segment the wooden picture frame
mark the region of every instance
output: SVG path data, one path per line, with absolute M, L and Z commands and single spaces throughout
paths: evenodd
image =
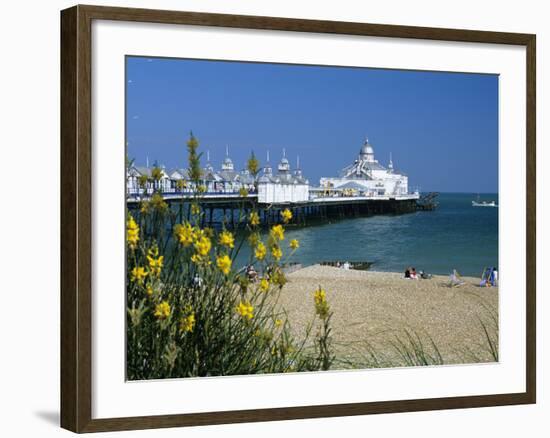
M 535 75 L 536 35 L 526 34 L 325 21 L 282 18 L 87 6 L 76 6 L 61 12 L 61 426 L 75 432 L 90 432 L 297 419 L 507 405 L 536 403 L 536 250 L 535 246 L 536 196 L 535 142 L 536 80 Z M 92 294 L 91 281 L 92 213 L 92 187 L 91 125 L 92 109 L 91 74 L 92 66 L 92 20 L 107 20 L 302 32 L 482 43 L 525 46 L 526 50 L 526 107 L 527 183 L 526 310 L 526 391 L 521 393 L 327 405 L 170 415 L 99 419 L 92 419 Z

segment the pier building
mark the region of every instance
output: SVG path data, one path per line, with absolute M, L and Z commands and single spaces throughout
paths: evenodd
M 285 150 L 283 148 L 283 156 L 277 167 L 277 173 L 273 175 L 273 171 L 269 162 L 269 155 L 262 174 L 258 179 L 258 203 L 264 204 L 291 203 L 305 202 L 309 200 L 309 181 L 303 177 L 298 163 L 296 169 L 293 174 L 290 168 L 290 164 L 286 156 Z
M 357 159 L 351 164 L 344 168 L 337 177 L 324 177 L 320 179 L 320 187 L 324 189 L 342 191 L 350 193 L 355 193 L 361 196 L 401 196 L 409 194 L 408 183 L 408 177 L 403 173 L 395 170 L 391 156 L 387 167 L 385 167 L 375 159 L 374 148 L 369 142 L 367 138 L 360 149 Z

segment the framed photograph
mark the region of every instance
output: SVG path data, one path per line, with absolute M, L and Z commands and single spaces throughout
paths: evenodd
M 86 6 L 76 6 L 61 12 L 61 426 L 76 433 L 536 403 L 535 301 L 535 35 L 358 23 Z

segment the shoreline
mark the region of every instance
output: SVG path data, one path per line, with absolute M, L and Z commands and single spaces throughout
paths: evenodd
M 334 271 L 346 273 L 351 272 L 355 272 L 366 273 L 376 275 L 387 275 L 393 277 L 400 278 L 406 281 L 410 281 L 404 278 L 404 272 L 376 270 L 377 269 L 368 269 L 364 270 L 360 269 L 345 269 L 327 265 L 323 265 L 320 263 L 315 263 L 305 266 L 298 262 L 295 266 L 301 266 L 294 269 L 291 264 L 290 271 L 287 275 L 291 275 L 312 268 L 316 268 L 316 267 L 333 269 Z M 460 275 L 460 271 L 458 270 L 460 278 L 466 282 L 466 284 L 478 287 L 481 280 L 481 277 L 476 277 L 469 275 Z M 443 280 L 447 281 L 451 273 L 452 269 L 448 273 L 442 274 L 429 272 L 433 279 L 421 279 L 419 276 L 418 280 L 410 280 L 411 281 L 429 281 L 435 279 Z M 337 273 L 332 272 L 327 276 L 332 277 Z

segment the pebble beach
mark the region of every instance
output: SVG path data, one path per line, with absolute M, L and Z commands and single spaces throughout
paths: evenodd
M 334 368 L 381 366 L 386 367 L 406 365 L 395 346 L 410 343 L 408 336 L 412 336 L 415 343 L 432 356 L 440 356 L 445 364 L 491 362 L 495 360 L 487 347 L 487 336 L 483 324 L 493 340 L 498 343 L 498 287 L 485 288 L 479 287 L 479 278 L 463 277 L 464 284 L 457 287 L 448 287 L 449 277 L 437 275 L 430 279 L 409 280 L 404 278 L 402 273 L 349 270 L 327 266 L 313 265 L 296 271 L 287 275 L 288 282 L 281 291 L 280 304 L 287 313 L 296 338 L 302 337 L 314 313 L 313 292 L 319 286 L 324 289 L 332 311 L 332 340 L 339 361 Z

